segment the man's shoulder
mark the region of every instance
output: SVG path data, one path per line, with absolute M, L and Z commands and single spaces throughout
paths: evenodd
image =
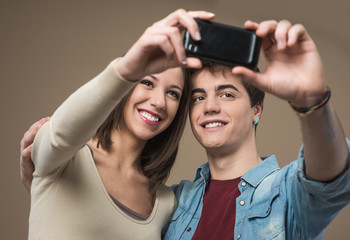
M 194 180 L 182 180 L 179 184 L 175 184 L 171 186 L 179 205 L 177 206 L 187 209 L 200 200 L 204 193 L 206 184 L 206 180 L 200 173 L 198 178 L 198 173 L 200 172 L 200 168 L 198 168 Z
M 199 179 L 189 180 L 181 180 L 179 184 L 175 184 L 171 186 L 172 189 L 175 194 L 175 195 L 190 194 L 197 191 L 197 189 L 200 189 L 202 184 L 201 184 L 202 182 L 205 186 L 205 180 L 202 178 L 197 178 Z

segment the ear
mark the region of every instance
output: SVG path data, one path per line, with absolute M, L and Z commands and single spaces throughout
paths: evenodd
M 253 107 L 254 109 L 254 117 L 260 119 L 262 114 L 263 108 L 263 103 L 259 103 L 261 104 L 258 104 Z

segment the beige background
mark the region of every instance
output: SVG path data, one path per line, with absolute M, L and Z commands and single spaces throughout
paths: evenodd
M 349 75 L 350 51 L 349 42 L 350 4 L 344 0 L 340 1 L 300 0 L 295 1 L 273 0 L 245 0 L 162 0 L 148 1 L 144 0 L 112 1 L 26 1 L 22 0 L 12 1 L 0 0 L 0 76 L 1 132 L 3 136 L 1 140 L 2 164 L 0 172 L 1 195 L 0 200 L 0 239 L 26 239 L 27 233 L 29 207 L 30 203 L 29 196 L 20 181 L 18 164 L 19 156 L 19 142 L 25 130 L 36 120 L 44 116 L 51 115 L 57 106 L 78 87 L 101 71 L 112 59 L 123 54 L 144 30 L 148 26 L 177 8 L 209 10 L 217 14 L 216 21 L 239 26 L 247 19 L 258 21 L 269 19 L 288 19 L 295 23 L 300 22 L 304 24 L 317 44 L 325 66 L 329 84 L 333 91 L 332 99 L 343 123 L 347 137 L 350 132 L 349 92 L 350 82 Z M 258 147 L 261 155 L 276 154 L 282 166 L 295 159 L 301 143 L 299 127 L 296 116 L 287 104 L 271 96 L 267 96 L 264 113 L 258 131 Z M 188 125 L 180 149 L 179 158 L 168 181 L 169 185 L 185 178 L 192 179 L 197 166 L 205 161 L 205 154 L 192 136 Z M 325 239 L 346 239 L 350 234 L 349 222 L 350 218 L 350 207 L 346 207 L 326 231 Z M 261 61 L 262 69 L 265 62 Z

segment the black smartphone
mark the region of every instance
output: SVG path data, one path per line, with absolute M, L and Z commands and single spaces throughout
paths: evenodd
M 206 21 L 198 19 L 195 19 L 199 26 L 201 37 L 201 41 L 196 41 L 192 39 L 188 31 L 185 32 L 184 37 L 184 46 L 187 56 L 197 57 L 202 60 L 211 61 L 231 66 L 239 65 L 247 67 L 252 69 L 255 68 L 258 62 L 261 44 L 261 39 L 252 31 L 211 21 Z

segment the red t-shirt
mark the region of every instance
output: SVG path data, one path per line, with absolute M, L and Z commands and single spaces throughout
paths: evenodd
M 211 180 L 207 186 L 204 197 L 203 202 L 202 214 L 194 235 L 192 239 L 197 240 L 203 240 L 218 239 L 222 240 L 227 239 L 234 240 L 234 233 L 236 210 L 236 198 L 240 196 L 240 192 L 238 188 L 238 185 L 241 180 L 240 176 L 239 178 L 234 179 L 230 180 Z

